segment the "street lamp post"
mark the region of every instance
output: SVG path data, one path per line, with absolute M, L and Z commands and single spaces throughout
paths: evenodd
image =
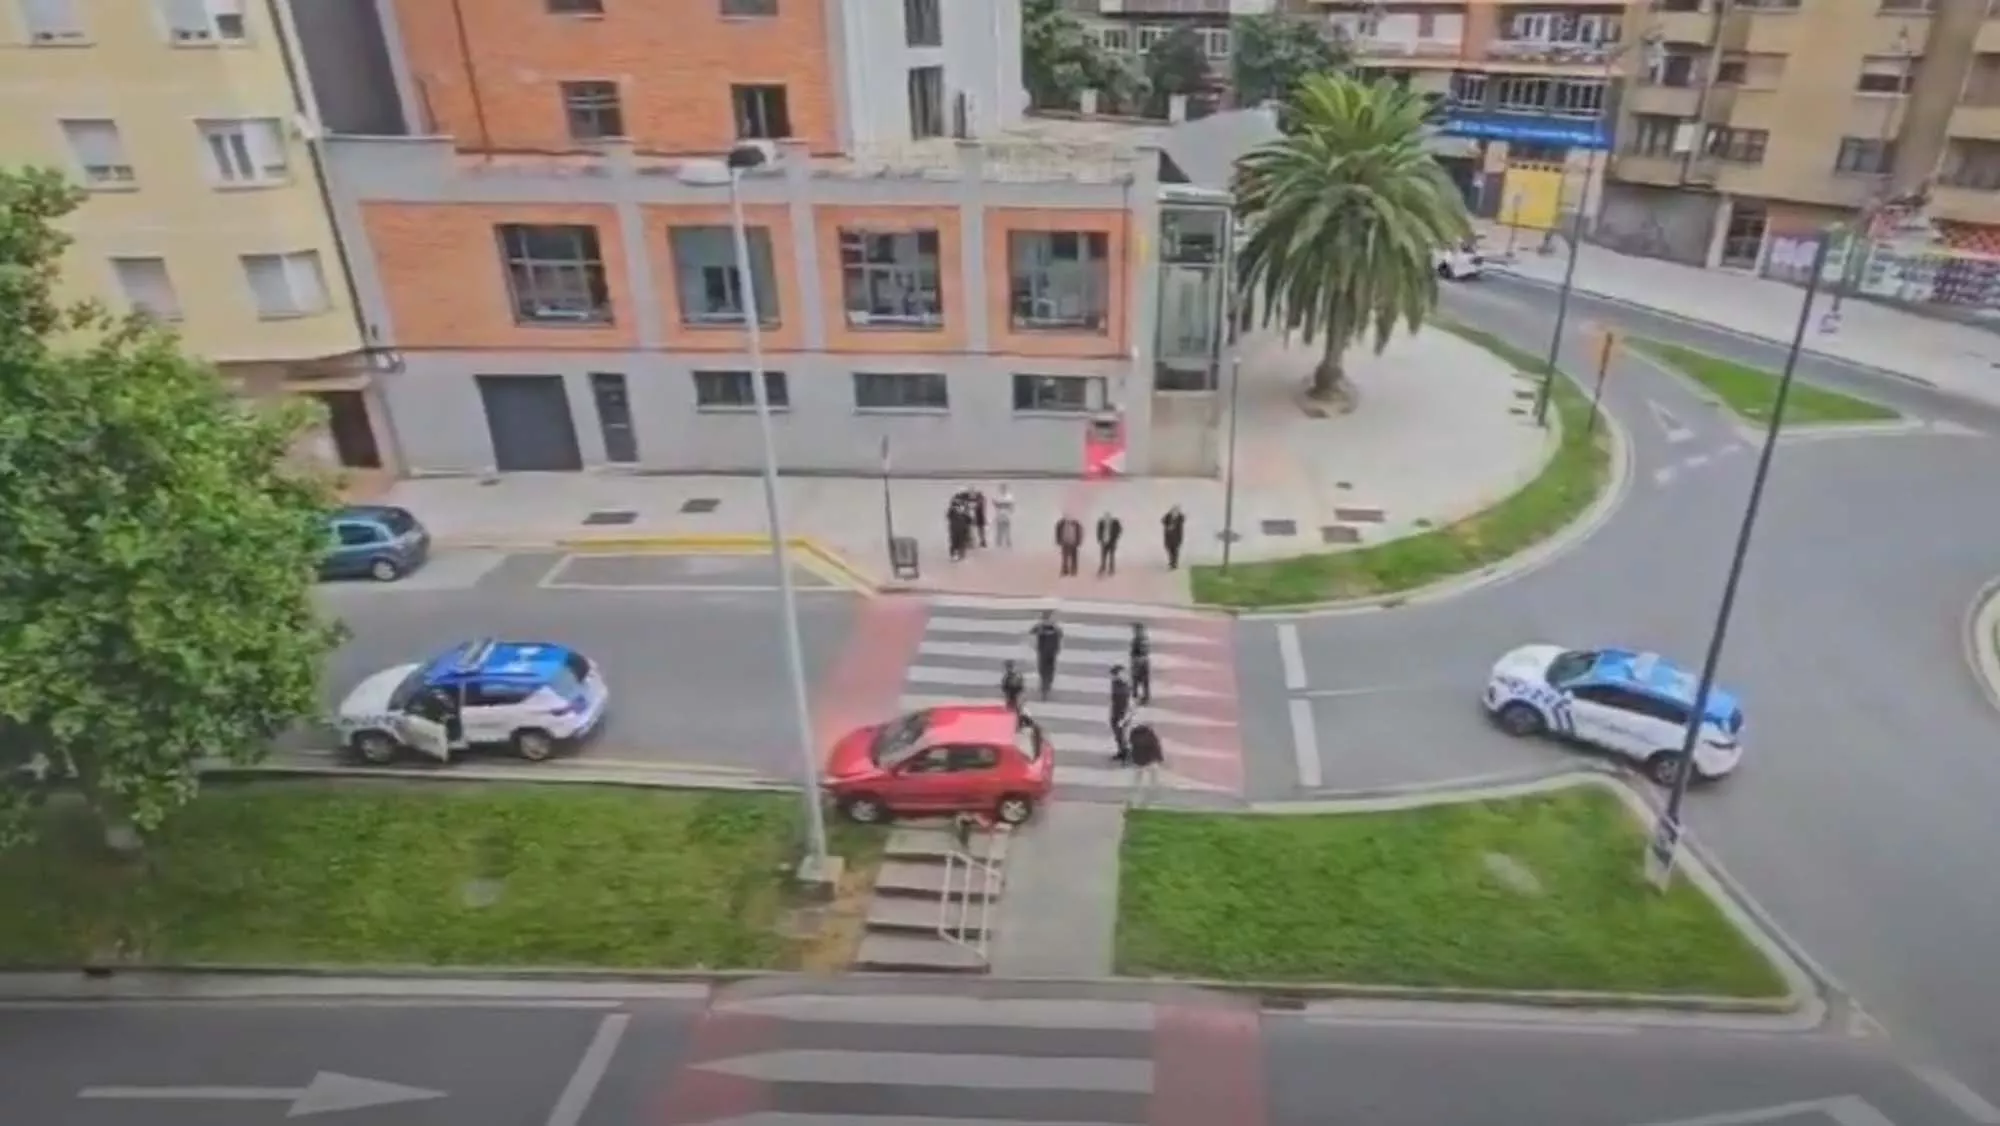
M 742 171 L 764 165 L 771 157 L 761 145 L 748 143 L 736 146 L 723 161 L 690 161 L 682 166 L 679 177 L 685 184 L 728 187 L 730 220 L 746 335 L 752 393 L 762 446 L 762 478 L 773 561 L 777 570 L 790 686 L 800 754 L 807 829 L 807 856 L 801 872 L 809 880 L 823 880 L 829 876 L 829 848 L 819 783 L 818 751 L 811 716 L 787 534 L 779 493 L 778 462 L 762 353 L 761 330 L 748 236 L 741 195 Z
M 1694 754 L 1725 641 L 1800 355 L 1812 321 L 1812 307 L 1820 287 L 1820 279 L 1830 244 L 1829 234 L 1823 230 L 1817 238 L 1810 274 L 1771 410 L 1693 703 L 1693 708 L 1685 730 L 1664 821 L 1677 841 L 1682 808 L 1694 770 Z

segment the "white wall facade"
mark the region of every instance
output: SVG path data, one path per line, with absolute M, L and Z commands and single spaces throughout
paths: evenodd
M 950 107 L 961 93 L 967 99 L 972 136 L 987 135 L 1021 123 L 1028 100 L 1021 73 L 1021 0 L 936 0 L 941 12 L 942 46 L 914 47 L 907 45 L 904 0 L 827 0 L 832 7 L 847 130 L 846 147 L 852 150 L 908 143 L 912 138 L 908 75 L 914 67 L 943 66 L 949 131 L 953 122 Z

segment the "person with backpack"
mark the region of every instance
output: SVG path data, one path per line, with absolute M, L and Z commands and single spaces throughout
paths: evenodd
M 1163 747 L 1155 729 L 1142 717 L 1136 717 L 1127 734 L 1128 759 L 1135 772 L 1132 786 L 1128 796 L 1128 807 L 1139 808 L 1150 803 L 1157 792 L 1164 763 Z

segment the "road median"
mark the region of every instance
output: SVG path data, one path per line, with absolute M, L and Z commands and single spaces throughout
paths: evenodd
M 1626 347 L 1676 376 L 1692 381 L 1704 396 L 1734 414 L 1740 421 L 1762 427 L 1768 424 L 1781 377 L 1779 373 L 1683 345 L 1631 335 L 1625 339 Z M 1903 415 L 1880 404 L 1795 380 L 1787 399 L 1785 423 L 1786 429 L 1891 424 L 1903 421 Z
M 438 547 L 462 550 L 527 551 L 540 549 L 582 554 L 761 556 L 771 552 L 771 536 L 748 534 L 618 534 L 567 536 L 468 533 L 440 537 Z M 865 570 L 848 560 L 844 554 L 814 537 L 788 536 L 785 545 L 795 556 L 795 561 L 835 585 L 865 594 L 874 593 L 879 585 Z

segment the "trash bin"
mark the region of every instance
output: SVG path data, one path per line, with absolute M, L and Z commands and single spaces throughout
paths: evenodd
M 919 577 L 920 569 L 917 542 L 914 537 L 904 536 L 897 536 L 890 539 L 890 559 L 893 576 L 898 579 L 914 580 Z

